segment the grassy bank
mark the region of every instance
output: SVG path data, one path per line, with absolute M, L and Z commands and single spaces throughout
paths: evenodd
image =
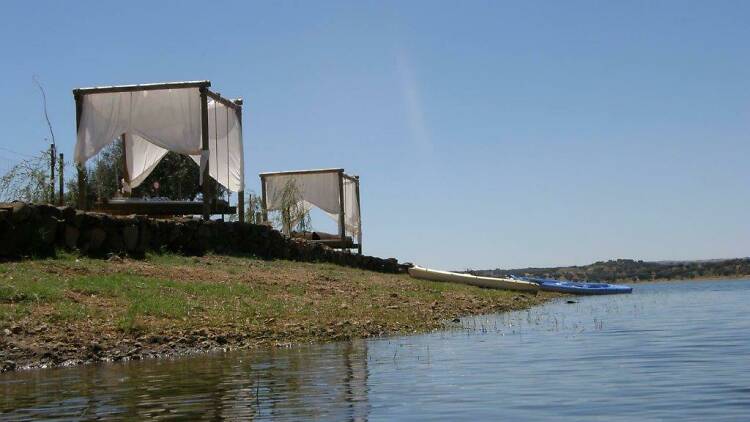
M 467 286 L 414 280 L 405 275 L 389 275 L 325 264 L 314 264 L 218 256 L 192 257 L 153 255 L 144 260 L 100 260 L 64 255 L 54 259 L 0 263 L 0 367 L 4 370 L 29 367 L 64 365 L 104 360 L 137 359 L 219 349 L 246 348 L 427 331 L 443 326 L 445 320 L 464 315 L 520 309 L 540 303 L 548 296 L 482 289 Z

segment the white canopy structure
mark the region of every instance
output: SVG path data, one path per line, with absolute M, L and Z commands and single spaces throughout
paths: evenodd
M 284 191 L 292 180 L 300 197 L 300 205 L 309 210 L 314 206 L 320 209 L 339 224 L 339 239 L 337 244 L 342 245 L 346 244 L 346 237 L 350 236 L 357 239 L 357 244 L 350 247 L 357 247 L 361 254 L 362 238 L 359 187 L 359 177 L 346 175 L 343 168 L 276 172 L 260 173 L 264 219 L 267 221 L 267 212 L 281 210 Z
M 244 160 L 242 134 L 242 99 L 231 101 L 209 90 L 210 81 L 183 82 L 74 89 L 73 93 L 76 101 L 77 133 L 74 161 L 81 166 L 104 147 L 119 138 L 124 143 L 125 159 L 125 189 L 131 189 L 140 185 L 155 168 L 161 159 L 170 151 L 188 155 L 200 166 L 200 183 L 203 187 L 203 215 L 208 218 L 209 209 L 207 189 L 203 179 L 207 174 L 227 189 L 238 193 L 240 221 L 244 221 Z M 79 207 L 83 208 L 85 198 L 82 194 L 79 198 Z

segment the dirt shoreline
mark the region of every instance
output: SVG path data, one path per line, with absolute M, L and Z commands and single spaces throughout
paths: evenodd
M 143 260 L 116 259 L 107 261 L 66 255 L 53 259 L 0 263 L 0 372 L 91 363 L 171 357 L 209 352 L 289 346 L 299 344 L 425 332 L 446 327 L 446 322 L 458 317 L 525 309 L 542 303 L 558 295 L 541 293 L 535 294 L 482 289 L 469 286 L 414 280 L 405 275 L 389 275 L 325 264 L 257 260 L 253 258 L 210 256 L 195 258 L 170 255 L 152 255 Z

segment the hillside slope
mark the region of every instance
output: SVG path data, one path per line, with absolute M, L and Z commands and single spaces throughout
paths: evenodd
M 629 259 L 621 259 L 597 262 L 586 266 L 578 266 L 543 268 L 533 268 L 481 270 L 470 270 L 469 272 L 476 275 L 503 277 L 511 274 L 574 280 L 629 281 L 640 281 L 662 279 L 685 279 L 750 276 L 750 258 L 738 258 L 736 259 L 696 261 L 673 261 L 651 262 L 637 261 Z

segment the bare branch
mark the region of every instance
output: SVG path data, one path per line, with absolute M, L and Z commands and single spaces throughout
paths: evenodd
M 37 75 L 32 75 L 32 79 L 34 83 L 39 89 L 42 95 L 43 103 L 44 114 L 50 133 L 52 139 L 52 143 L 56 148 L 56 143 L 54 134 L 53 130 L 48 114 L 46 97 L 46 93 L 43 87 L 39 81 Z

